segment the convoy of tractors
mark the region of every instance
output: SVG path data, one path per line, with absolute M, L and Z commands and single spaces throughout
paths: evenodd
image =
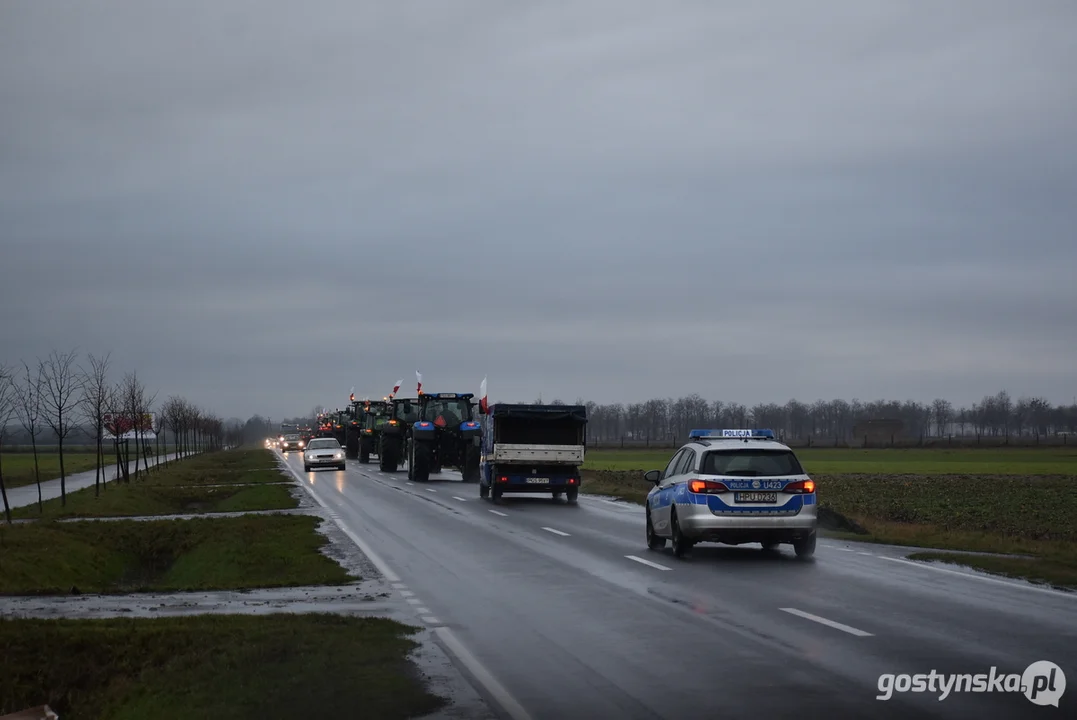
M 424 483 L 448 469 L 457 471 L 464 483 L 478 483 L 480 497 L 498 499 L 504 493 L 549 493 L 575 503 L 580 484 L 580 467 L 584 461 L 586 410 L 583 406 L 528 404 L 487 405 L 485 401 L 477 402 L 473 393 L 424 393 L 420 387 L 415 397 L 397 398 L 395 392 L 379 400 L 356 400 L 353 392 L 346 408 L 320 413 L 310 436 L 335 438 L 345 450 L 345 457 L 365 465 L 375 457 L 381 472 L 395 473 L 406 467 L 408 480 Z

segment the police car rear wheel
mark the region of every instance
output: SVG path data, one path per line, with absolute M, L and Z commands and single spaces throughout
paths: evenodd
M 671 513 L 671 524 L 672 546 L 675 557 L 682 558 L 688 554 L 691 548 L 692 544 L 681 532 L 675 509 Z
M 813 557 L 816 547 L 816 533 L 813 532 L 809 537 L 793 542 L 795 552 L 798 559 L 807 560 Z
M 662 550 L 666 545 L 666 539 L 657 535 L 654 531 L 649 508 L 646 514 L 646 536 L 649 549 L 654 550 Z

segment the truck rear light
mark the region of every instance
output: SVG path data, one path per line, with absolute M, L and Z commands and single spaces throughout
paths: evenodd
M 509 479 L 507 476 L 502 476 L 498 478 L 498 482 L 501 483 L 508 483 Z
M 808 480 L 797 481 L 789 484 L 783 489 L 783 492 L 797 494 L 810 494 L 814 493 L 816 488 L 813 480 L 808 479 Z
M 571 476 L 568 480 L 568 484 L 570 485 L 574 485 L 577 483 L 577 479 Z
M 729 488 L 724 483 L 716 481 L 695 479 L 689 481 L 688 487 L 690 492 L 701 494 L 709 494 L 729 492 Z

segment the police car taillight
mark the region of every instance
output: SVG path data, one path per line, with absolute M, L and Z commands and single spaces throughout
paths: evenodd
M 814 481 L 809 479 L 810 480 L 797 481 L 789 484 L 784 488 L 784 492 L 798 494 L 810 494 L 815 492 L 815 485 Z
M 688 488 L 690 492 L 702 494 L 720 493 L 729 492 L 729 488 L 724 483 L 710 480 L 690 480 L 688 484 Z

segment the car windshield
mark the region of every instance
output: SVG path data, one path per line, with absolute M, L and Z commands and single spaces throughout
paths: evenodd
M 299 435 L 297 434 L 289 434 L 285 436 L 285 440 L 288 441 L 294 441 L 299 440 Z
M 308 446 L 308 449 L 336 449 L 340 447 L 339 443 L 334 439 L 324 438 L 326 439 L 316 439 L 311 441 Z
M 468 418 L 469 404 L 467 400 L 453 399 L 455 400 L 430 400 L 426 406 L 423 419 L 435 422 L 440 425 L 457 425 Z
M 752 450 L 713 451 L 706 454 L 704 458 L 701 473 L 711 475 L 744 476 L 750 477 L 759 476 L 785 476 L 802 474 L 803 470 L 793 452 L 786 450 Z

